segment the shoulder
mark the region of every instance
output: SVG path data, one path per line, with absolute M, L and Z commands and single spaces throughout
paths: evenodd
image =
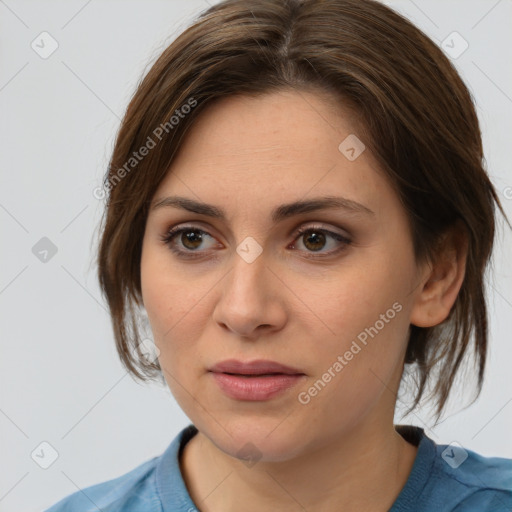
M 449 444 L 438 444 L 426 434 L 423 428 L 410 425 L 396 425 L 396 430 L 409 442 L 418 447 L 416 458 L 407 482 L 389 512 L 408 512 L 412 510 L 418 512 L 512 512 L 512 459 L 497 457 L 486 457 L 463 447 L 455 441 Z
M 489 511 L 495 512 L 512 510 L 512 459 L 497 457 L 487 457 L 454 443 L 447 445 L 435 445 L 436 455 L 433 467 L 433 474 L 438 492 L 445 495 L 447 501 L 453 500 L 453 512 L 474 511 L 484 512 Z
M 82 512 L 96 512 L 100 509 L 104 512 L 115 512 L 127 510 L 137 510 L 151 512 L 161 512 L 160 501 L 152 499 L 156 492 L 155 479 L 155 468 L 160 457 L 154 457 L 119 477 L 87 487 L 65 497 L 51 507 L 45 512 L 74 512 L 78 510 Z
M 67 496 L 45 511 L 46 512 L 114 512 L 163 512 L 162 500 L 175 510 L 189 511 L 195 509 L 180 473 L 179 462 L 180 450 L 189 439 L 198 432 L 195 426 L 191 424 L 179 432 L 160 456 L 154 457 L 141 464 L 130 471 L 116 478 L 87 487 Z

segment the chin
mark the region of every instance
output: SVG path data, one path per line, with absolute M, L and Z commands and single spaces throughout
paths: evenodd
M 225 430 L 217 424 L 209 424 L 206 429 L 200 429 L 203 434 L 211 440 L 216 447 L 228 455 L 241 460 L 247 460 L 248 467 L 257 462 L 273 462 L 286 461 L 295 457 L 301 450 L 300 441 L 304 442 L 304 437 L 292 429 L 289 422 L 274 418 L 248 416 L 238 419 L 231 419 L 226 422 L 219 422 L 225 426 Z

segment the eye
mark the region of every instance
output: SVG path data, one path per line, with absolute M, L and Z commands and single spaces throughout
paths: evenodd
M 295 249 L 297 244 L 300 249 L 307 253 L 307 258 L 316 258 L 329 257 L 342 251 L 351 243 L 350 239 L 343 235 L 326 229 L 320 226 L 308 226 L 295 232 L 294 237 L 294 241 L 289 248 Z M 205 251 L 214 247 L 215 243 L 205 244 L 209 239 L 215 240 L 212 236 L 205 231 L 195 226 L 183 226 L 170 229 L 161 239 L 178 257 L 192 259 L 202 257 Z M 326 251 L 321 250 L 330 245 L 331 249 Z
M 310 227 L 300 228 L 295 234 L 295 240 L 291 247 L 295 248 L 295 241 L 299 241 L 298 247 L 303 246 L 308 254 L 307 257 L 312 258 L 326 257 L 337 253 L 345 249 L 351 242 L 349 238 L 339 233 L 334 232 L 318 226 L 308 226 Z M 330 250 L 320 252 L 323 248 L 330 246 Z
M 200 257 L 201 255 L 197 249 L 200 248 L 203 250 L 213 247 L 205 247 L 201 245 L 205 240 L 214 239 L 208 233 L 194 226 L 181 226 L 183 227 L 172 228 L 161 238 L 164 243 L 167 244 L 174 253 L 181 257 L 190 258 Z M 197 252 L 199 254 L 193 254 Z

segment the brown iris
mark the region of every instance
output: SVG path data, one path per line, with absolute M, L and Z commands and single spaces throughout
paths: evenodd
M 322 249 L 325 244 L 325 236 L 322 232 L 310 231 L 303 235 L 304 244 L 309 250 L 316 251 Z
M 202 240 L 202 234 L 197 230 L 189 230 L 181 234 L 181 240 L 184 246 L 190 249 L 195 249 L 201 244 Z

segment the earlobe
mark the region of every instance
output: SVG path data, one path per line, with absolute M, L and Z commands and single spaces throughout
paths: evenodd
M 442 238 L 439 244 L 439 250 L 434 263 L 428 266 L 423 272 L 421 284 L 411 314 L 410 323 L 419 327 L 432 327 L 441 323 L 448 317 L 463 283 L 465 272 L 468 247 L 468 240 L 467 233 L 458 222 Z

